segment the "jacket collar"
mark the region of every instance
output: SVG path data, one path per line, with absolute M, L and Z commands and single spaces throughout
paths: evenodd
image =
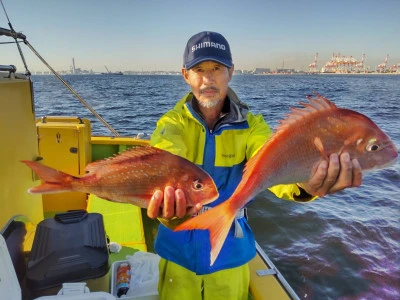
M 227 98 L 229 98 L 224 101 L 229 101 L 229 105 L 226 109 L 226 114 L 222 117 L 224 119 L 217 123 L 220 125 L 230 123 L 234 123 L 241 122 L 246 120 L 249 109 L 248 105 L 241 101 L 233 90 L 229 87 L 228 89 Z M 181 111 L 184 107 L 185 104 L 191 107 L 190 108 L 189 111 L 197 112 L 193 103 L 194 99 L 194 96 L 192 92 L 190 92 L 182 98 L 176 105 L 175 108 L 177 111 Z M 199 113 L 197 113 L 199 116 L 200 117 Z

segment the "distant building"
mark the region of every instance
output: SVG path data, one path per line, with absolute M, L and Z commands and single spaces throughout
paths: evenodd
M 271 72 L 270 68 L 258 68 L 254 69 L 252 73 L 256 75 L 265 74 L 271 73 Z
M 276 69 L 276 73 L 286 74 L 290 74 L 295 73 L 295 69 Z

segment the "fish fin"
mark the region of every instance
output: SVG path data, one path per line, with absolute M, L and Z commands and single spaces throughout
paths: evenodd
M 44 194 L 48 194 L 57 193 L 69 191 L 72 189 L 66 187 L 59 183 L 49 183 L 45 182 L 38 186 L 28 189 L 28 192 L 31 194 L 38 194 L 36 193 Z
M 210 256 L 210 266 L 212 266 L 217 258 L 226 238 L 234 220 L 236 212 L 231 206 L 229 201 L 227 201 L 185 222 L 177 227 L 174 231 L 190 230 L 199 229 L 205 230 L 209 230 L 210 238 L 211 249 Z
M 343 153 L 347 146 L 353 144 L 357 146 L 362 142 L 362 139 L 360 139 L 358 133 L 356 133 L 351 136 L 348 137 L 343 143 L 342 147 L 339 149 L 338 154 L 339 156 Z
M 333 109 L 337 109 L 337 106 L 332 102 L 325 97 L 324 97 L 316 92 L 313 92 L 316 98 L 312 98 L 311 96 L 306 96 L 306 98 L 310 101 L 310 105 L 311 105 L 318 110 Z
M 290 108 L 291 112 L 286 118 L 280 121 L 280 125 L 276 128 L 276 132 L 275 137 L 280 132 L 285 130 L 287 127 L 296 126 L 297 122 L 301 119 L 308 118 L 312 118 L 317 113 L 324 111 L 334 110 L 338 109 L 337 106 L 326 98 L 315 92 L 314 93 L 315 97 L 307 96 L 309 103 L 300 102 L 299 104 L 303 106 L 302 108 Z
M 57 193 L 65 191 L 69 191 L 72 190 L 71 181 L 74 177 L 74 176 L 65 173 L 44 165 L 40 163 L 34 161 L 30 161 L 22 160 L 21 162 L 25 163 L 29 167 L 37 174 L 44 183 L 39 186 L 31 188 L 27 191 L 30 193 Z
M 147 145 L 145 146 L 137 146 L 124 151 L 109 158 L 102 160 L 90 163 L 87 165 L 85 170 L 89 172 L 94 172 L 103 167 L 112 164 L 124 163 L 128 160 L 143 159 L 143 157 L 160 153 L 161 152 L 165 152 L 167 156 L 170 152 Z
M 315 137 L 314 140 L 314 145 L 317 147 L 321 154 L 324 158 L 325 160 L 329 160 L 327 153 L 326 153 L 322 142 L 320 138 L 319 137 Z

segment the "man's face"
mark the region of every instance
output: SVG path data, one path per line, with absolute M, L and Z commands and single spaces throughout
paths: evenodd
M 212 108 L 225 99 L 228 89 L 228 85 L 232 77 L 233 71 L 233 67 L 229 69 L 223 65 L 213 61 L 205 61 L 188 70 L 182 68 L 182 74 L 185 80 L 189 85 L 200 106 L 207 108 Z

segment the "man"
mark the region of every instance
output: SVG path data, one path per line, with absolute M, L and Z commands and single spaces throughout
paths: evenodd
M 262 146 L 272 133 L 262 116 L 252 114 L 247 107 L 228 86 L 234 71 L 229 44 L 223 36 L 214 32 L 201 32 L 190 38 L 185 48 L 182 74 L 191 91 L 178 102 L 174 108 L 161 117 L 151 138 L 152 145 L 182 156 L 200 166 L 212 176 L 219 191 L 219 198 L 202 210 L 209 209 L 228 199 L 240 181 L 245 164 Z M 253 258 L 256 252 L 253 234 L 242 210 L 238 214 L 218 257 L 214 264 L 210 266 L 210 248 L 208 231 L 201 230 L 175 232 L 160 224 L 154 250 L 161 256 L 160 271 L 159 294 L 162 299 L 248 299 L 249 273 L 247 262 Z M 339 156 L 332 154 L 328 161 L 321 162 L 308 182 L 272 187 L 271 189 L 277 196 L 285 199 L 304 202 L 349 187 L 361 185 L 361 169 L 357 160 L 351 161 L 347 152 Z M 201 206 L 187 208 L 183 191 L 169 186 L 154 193 L 147 211 L 150 218 L 162 217 L 166 219 L 199 213 Z M 240 226 L 240 237 L 235 233 Z

